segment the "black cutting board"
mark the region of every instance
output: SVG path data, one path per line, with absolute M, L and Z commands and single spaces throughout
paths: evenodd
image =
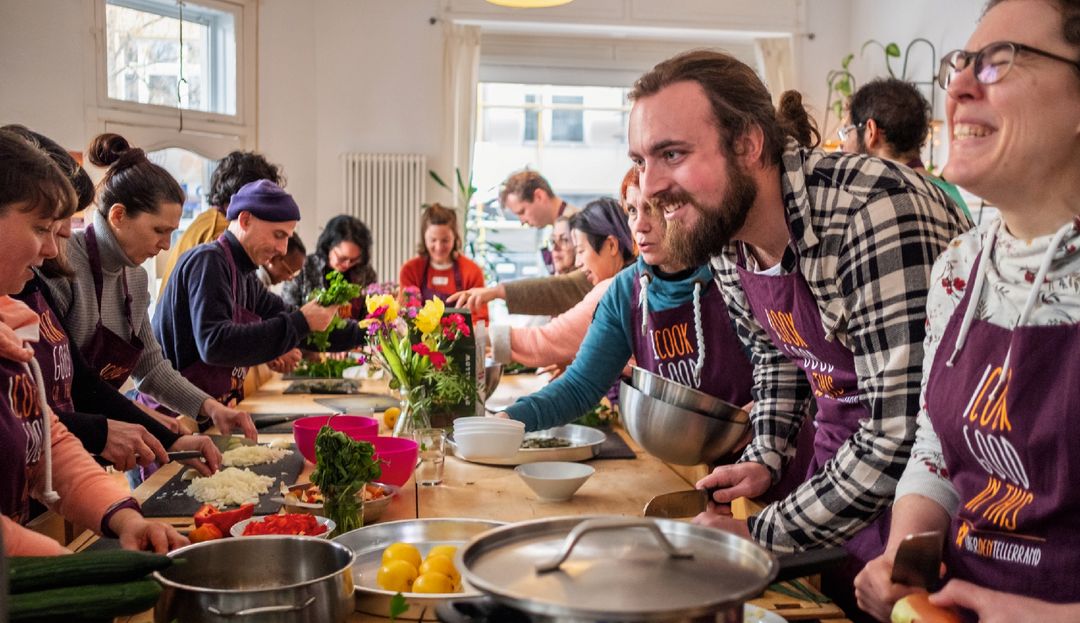
M 203 504 L 184 492 L 191 482 L 181 480 L 184 469 L 175 475 L 150 498 L 142 505 L 143 515 L 147 517 L 177 517 L 192 516 Z M 283 505 L 279 502 L 273 502 L 270 498 L 281 496 L 279 485 L 283 482 L 288 486 L 295 483 L 304 466 L 304 458 L 293 444 L 291 454 L 274 463 L 253 466 L 246 468 L 260 475 L 275 477 L 275 482 L 269 487 L 269 492 L 261 496 L 255 510 L 255 515 L 264 515 L 277 513 Z

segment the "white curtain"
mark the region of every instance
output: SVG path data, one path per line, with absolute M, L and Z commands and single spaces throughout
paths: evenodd
M 443 90 L 445 106 L 444 111 L 444 131 L 443 152 L 440 160 L 448 169 L 436 172 L 453 188 L 453 205 L 460 205 L 463 200 L 459 193 L 454 175 L 455 169 L 460 170 L 463 180 L 467 181 L 472 170 L 472 163 L 476 122 L 476 103 L 480 53 L 480 28 L 476 26 L 464 26 L 447 22 L 444 27 L 444 45 Z
M 784 91 L 795 88 L 792 42 L 791 37 L 779 37 L 777 38 L 763 38 L 755 39 L 755 45 L 763 78 L 772 95 L 774 104 L 778 104 L 780 96 Z

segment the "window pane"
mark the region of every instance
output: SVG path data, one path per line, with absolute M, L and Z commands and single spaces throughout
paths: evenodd
M 148 159 L 166 169 L 180 184 L 186 195 L 179 229 L 174 235 L 174 242 L 194 217 L 209 207 L 208 198 L 211 175 L 217 163 L 198 154 L 181 148 L 167 148 L 147 153 Z
M 538 117 L 540 113 L 539 109 L 528 106 L 537 104 L 537 96 L 534 94 L 526 94 L 525 99 L 526 107 L 524 111 L 524 140 L 527 142 L 535 142 L 537 139 Z
M 583 110 L 577 109 L 563 110 L 556 107 L 560 105 L 582 106 L 583 102 L 583 96 L 556 96 L 551 99 L 556 108 L 552 110 L 552 120 L 551 137 L 553 141 L 583 142 L 584 138 L 583 123 Z
M 108 0 L 106 8 L 107 76 L 108 96 L 114 99 L 230 115 L 236 115 L 236 64 L 235 19 L 232 13 L 185 3 L 182 23 L 177 5 L 173 0 Z

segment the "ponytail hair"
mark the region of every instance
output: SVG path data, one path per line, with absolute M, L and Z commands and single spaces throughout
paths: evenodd
M 801 92 L 789 90 L 782 93 L 776 115 L 777 122 L 786 136 L 793 137 L 803 148 L 815 148 L 822 142 L 820 132 L 803 104 Z
M 90 162 L 101 167 L 108 167 L 108 171 L 98 187 L 99 212 L 106 217 L 112 205 L 121 204 L 127 216 L 134 216 L 139 213 L 158 214 L 162 202 L 184 204 L 185 193 L 175 179 L 162 167 L 151 162 L 142 149 L 132 147 L 124 137 L 113 133 L 105 133 L 96 137 L 88 147 L 87 156 Z

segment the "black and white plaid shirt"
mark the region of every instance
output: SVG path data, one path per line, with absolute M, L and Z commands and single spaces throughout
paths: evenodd
M 833 338 L 853 352 L 861 401 L 870 416 L 819 471 L 784 499 L 772 504 L 748 523 L 752 536 L 775 551 L 785 552 L 843 543 L 888 508 L 911 451 L 919 406 L 926 301 L 932 264 L 950 241 L 972 225 L 941 190 L 906 167 L 878 159 L 803 149 L 789 143 L 781 162 L 782 191 L 794 250 L 783 263 L 789 272 L 797 264 L 817 302 L 827 340 Z M 777 479 L 783 463 L 794 455 L 798 428 L 812 401 L 811 388 L 803 372 L 772 344 L 767 333 L 752 315 L 736 270 L 737 248 L 734 243 L 712 262 L 716 279 L 726 299 L 735 327 L 755 364 L 752 419 L 755 437 L 740 459 L 765 464 Z

